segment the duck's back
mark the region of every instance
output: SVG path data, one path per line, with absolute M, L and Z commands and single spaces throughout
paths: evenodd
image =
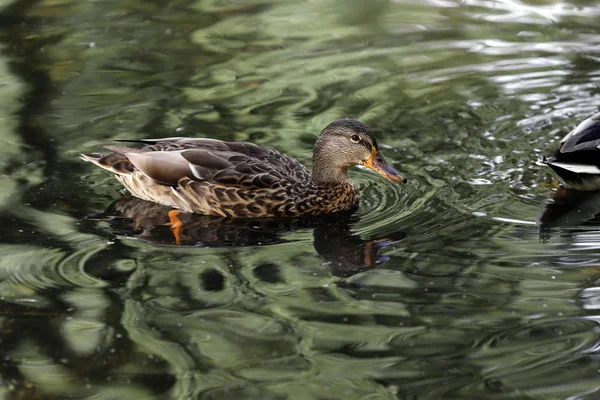
M 137 141 L 147 145 L 141 148 L 133 148 L 121 146 L 106 146 L 114 152 L 106 155 L 92 153 L 81 155 L 84 159 L 115 173 L 116 177 L 134 196 L 190 212 L 212 215 L 240 217 L 259 217 L 286 216 L 340 211 L 353 207 L 359 197 L 352 184 L 326 190 L 313 185 L 310 172 L 297 160 L 276 150 L 244 142 L 225 142 L 213 139 L 174 138 Z

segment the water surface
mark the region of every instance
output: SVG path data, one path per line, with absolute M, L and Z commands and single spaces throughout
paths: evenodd
M 387 1 L 381 0 L 265 1 L 5 0 L 0 2 L 0 294 L 0 391 L 6 399 L 100 398 L 299 399 L 462 398 L 596 398 L 599 385 L 599 304 L 600 204 L 594 197 L 557 199 L 552 174 L 533 164 L 542 154 L 550 154 L 562 136 L 600 108 L 600 8 L 595 1 Z M 327 123 L 342 117 L 357 118 L 373 128 L 386 159 L 410 179 L 408 185 L 395 185 L 364 169 L 350 172 L 362 193 L 360 208 L 355 214 L 314 220 L 240 222 L 191 217 L 182 246 L 175 245 L 161 210 L 127 197 L 109 174 L 77 159 L 80 152 L 98 151 L 113 139 L 186 136 L 250 141 L 279 148 L 310 166 L 313 140 Z

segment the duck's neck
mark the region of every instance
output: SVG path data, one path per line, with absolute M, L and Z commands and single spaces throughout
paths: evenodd
M 351 182 L 348 175 L 348 167 L 342 168 L 320 157 L 316 156 L 313 161 L 312 182 L 316 185 L 320 186 L 337 185 Z

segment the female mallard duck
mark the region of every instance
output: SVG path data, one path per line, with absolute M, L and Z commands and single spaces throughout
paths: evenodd
M 553 169 L 567 189 L 581 190 L 586 191 L 600 189 L 600 112 L 595 114 L 581 123 L 561 140 L 558 149 L 553 156 L 540 160 L 540 164 L 548 166 Z
M 348 176 L 348 168 L 355 165 L 365 165 L 393 182 L 407 182 L 395 169 L 390 166 L 379 152 L 376 140 L 367 126 L 355 120 L 344 119 L 330 123 L 317 139 L 313 151 L 314 168 L 312 174 L 297 160 L 275 150 L 244 142 L 224 142 L 219 140 L 202 138 L 174 138 L 137 140 L 147 145 L 140 149 L 118 146 L 106 146 L 112 153 L 106 155 L 94 153 L 82 154 L 82 158 L 114 173 L 116 177 L 135 197 L 176 208 L 183 211 L 217 216 L 250 218 L 313 215 L 344 211 L 355 207 L 358 202 L 358 191 Z

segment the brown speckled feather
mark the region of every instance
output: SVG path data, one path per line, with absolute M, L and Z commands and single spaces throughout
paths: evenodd
M 349 180 L 333 185 L 314 185 L 310 172 L 297 160 L 275 150 L 244 142 L 225 142 L 213 139 L 168 138 L 142 141 L 146 146 L 140 149 L 121 146 L 106 146 L 114 152 L 107 155 L 94 153 L 83 154 L 82 158 L 114 173 L 119 181 L 136 197 L 174 207 L 188 212 L 229 217 L 260 217 L 312 215 L 348 210 L 358 203 L 358 191 Z

